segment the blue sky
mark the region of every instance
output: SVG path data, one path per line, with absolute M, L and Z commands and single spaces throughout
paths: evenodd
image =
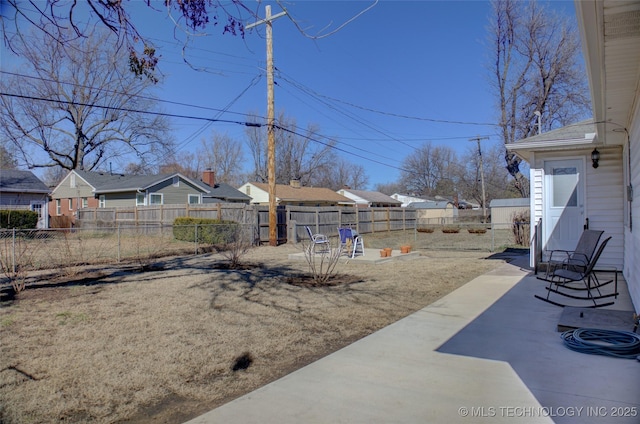
M 273 23 L 275 73 L 275 108 L 297 121 L 299 130 L 310 124 L 318 126 L 321 134 L 337 139 L 340 156 L 364 167 L 369 177 L 369 187 L 398 180 L 403 160 L 426 141 L 451 146 L 461 153 L 473 146 L 468 140 L 478 135 L 491 137 L 482 144 L 499 143 L 495 127 L 485 124 L 497 121 L 487 66 L 490 62 L 491 48 L 486 41 L 491 5 L 486 1 L 381 1 L 330 37 L 315 40 L 305 37 L 286 16 Z M 174 25 L 164 12 L 153 12 L 135 0 L 131 4 L 133 17 L 141 32 L 158 46 L 164 80 L 154 91 L 161 100 L 187 104 L 195 107 L 164 103 L 163 111 L 176 114 L 244 121 L 247 112 L 266 116 L 266 94 L 264 25 L 247 32 L 245 38 L 223 35 L 220 26 L 207 28 L 210 35 L 194 38 L 185 51 L 192 65 L 205 70 L 193 70 L 181 60 L 182 44 L 174 40 Z M 286 3 L 292 18 L 311 35 L 334 30 L 373 3 L 366 1 L 297 1 Z M 244 126 L 176 118 L 173 122 L 175 140 L 180 151 L 196 151 L 203 137 L 209 137 L 213 131 L 244 141 Z M 555 1 L 551 5 L 575 19 L 572 1 Z M 274 2 L 255 2 L 255 10 L 264 17 L 264 4 L 271 4 L 273 15 L 282 11 Z M 246 161 L 249 172 L 252 161 L 247 153 Z M 207 108 L 228 110 L 223 114 Z

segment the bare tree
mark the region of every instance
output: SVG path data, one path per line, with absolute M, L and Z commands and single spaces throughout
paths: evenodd
M 242 178 L 242 167 L 244 160 L 244 156 L 241 142 L 232 138 L 225 134 L 212 133 L 210 140 L 201 139 L 201 149 L 199 149 L 197 154 L 200 157 L 205 168 L 209 168 L 215 172 L 216 180 L 235 186 L 239 186 L 243 183 Z
M 196 179 L 196 180 L 200 178 L 203 168 L 201 159 L 198 155 L 191 152 L 181 151 L 176 154 L 171 156 L 162 164 L 158 166 L 159 173 L 163 174 L 180 173 L 186 177 Z
M 452 195 L 457 192 L 456 183 L 457 172 L 456 174 L 457 157 L 454 150 L 446 146 L 434 146 L 428 142 L 405 158 L 403 162 L 403 170 L 401 176 L 401 183 L 409 192 L 421 195 L 431 196 L 440 195 Z
M 329 169 L 324 173 L 322 173 L 312 180 L 312 185 L 316 186 L 329 188 L 336 191 L 344 187 L 348 187 L 357 190 L 364 190 L 368 183 L 369 179 L 363 166 L 351 163 L 343 158 L 337 157 Z
M 379 183 L 375 186 L 375 190 L 385 194 L 390 195 L 397 193 L 404 194 L 408 193 L 410 191 L 400 182 L 390 182 L 388 183 Z
M 103 33 L 86 38 L 81 44 L 78 40 L 62 45 L 47 37 L 37 41 L 31 40 L 13 44 L 14 49 L 19 49 L 26 66 L 0 82 L 0 132 L 14 147 L 22 162 L 31 167 L 58 167 L 69 170 L 75 169 L 94 170 L 112 160 L 116 161 L 133 154 L 140 158 L 156 157 L 164 154 L 171 147 L 171 140 L 167 138 L 168 126 L 164 117 L 151 113 L 157 103 L 146 94 L 152 82 L 129 73 L 122 59 L 108 48 L 109 34 Z
M 328 173 L 330 173 L 336 160 L 336 155 L 333 149 L 335 141 L 327 139 L 319 133 L 319 129 L 313 125 L 309 125 L 306 130 L 299 130 L 294 119 L 286 117 L 284 113 L 280 113 L 275 130 L 276 164 L 276 183 L 281 184 L 287 184 L 293 179 L 297 179 L 305 186 L 314 185 Z M 253 157 L 254 167 L 253 174 L 258 182 L 267 182 L 267 154 L 266 127 L 247 127 L 247 143 Z
M 83 18 L 88 14 L 95 23 L 99 23 L 103 29 L 108 29 L 115 37 L 110 45 L 126 55 L 124 63 L 137 75 L 142 75 L 155 82 L 155 68 L 158 62 L 155 48 L 148 38 L 139 32 L 127 9 L 128 2 L 104 0 L 90 0 L 65 2 L 57 0 L 26 1 L 14 0 L 5 0 L 3 16 L 0 20 L 6 45 L 17 53 L 22 49 L 16 45 L 24 28 L 30 28 L 38 31 L 55 43 L 62 45 L 87 37 L 87 28 Z M 202 31 L 209 25 L 215 26 L 222 22 L 222 33 L 244 36 L 244 29 L 242 23 L 246 15 L 257 16 L 255 12 L 245 6 L 242 1 L 236 0 L 225 2 L 218 0 L 166 0 L 157 4 L 150 1 L 144 2 L 152 9 L 160 11 L 164 10 L 173 20 L 177 29 L 184 29 L 186 35 Z
M 487 207 L 492 199 L 503 198 L 520 197 L 520 193 L 515 187 L 511 178 L 504 168 L 504 147 L 500 144 L 495 144 L 489 147 L 483 147 L 482 152 L 482 161 L 485 184 L 485 192 Z M 467 151 L 462 155 L 459 168 L 459 173 L 458 184 L 459 194 L 467 200 L 473 200 L 482 206 L 483 202 L 482 189 L 481 182 L 482 178 L 479 164 L 477 148 L 473 145 L 468 147 Z
M 16 169 L 18 164 L 13 152 L 9 151 L 3 142 L 3 145 L 0 145 L 0 169 Z
M 538 131 L 536 111 L 540 112 L 543 130 L 574 122 L 588 112 L 589 102 L 585 74 L 579 63 L 581 51 L 578 31 L 566 17 L 562 17 L 545 8 L 536 1 L 492 0 L 493 19 L 490 25 L 490 37 L 494 53 L 492 68 L 494 86 L 500 116 L 499 121 L 502 139 L 505 144 L 533 135 Z M 520 171 L 520 159 L 512 153 L 506 151 L 505 156 L 507 170 L 514 180 L 522 197 L 528 196 L 526 177 Z

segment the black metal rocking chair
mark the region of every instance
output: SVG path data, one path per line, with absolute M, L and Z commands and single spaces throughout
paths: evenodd
M 617 283 L 613 293 L 603 294 L 599 289 L 614 280 L 599 282 L 594 269 L 599 258 L 611 237 L 608 237 L 601 243 L 592 259 L 584 266 L 577 266 L 570 264 L 566 266 L 557 267 L 544 279 L 550 283 L 546 288 L 547 292 L 546 298 L 535 294 L 536 298 L 555 305 L 563 307 L 567 305 L 549 299 L 550 293 L 555 293 L 572 299 L 587 300 L 594 304 L 587 307 L 595 308 L 612 305 L 615 303 L 613 302 L 598 303 L 599 300 L 617 296 Z M 568 293 L 564 290 L 571 290 L 586 291 L 586 295 L 576 295 Z M 574 283 L 582 283 L 577 285 L 571 285 Z
M 546 263 L 546 272 L 544 277 L 538 277 L 536 278 L 550 282 L 549 278 L 557 268 L 565 268 L 577 271 L 584 270 L 592 260 L 593 256 L 595 252 L 601 237 L 605 231 L 584 229 L 574 251 L 561 250 L 554 250 L 550 251 L 549 257 Z

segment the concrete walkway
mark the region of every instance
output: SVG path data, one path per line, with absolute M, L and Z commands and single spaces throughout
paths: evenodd
M 188 424 L 221 423 L 493 423 L 503 422 L 516 423 L 587 422 L 638 423 L 640 414 L 640 365 L 635 361 L 585 355 L 564 348 L 553 323 L 548 329 L 528 335 L 520 326 L 540 313 L 551 315 L 550 324 L 563 309 L 535 300 L 530 291 L 544 289 L 544 284 L 530 275 L 524 257 L 475 279 L 431 305 L 381 330 L 276 381 L 192 420 Z M 536 345 L 536 337 L 548 338 L 555 354 L 568 358 L 575 365 L 564 375 L 548 376 L 548 364 L 555 359 L 535 349 L 522 350 L 518 342 L 503 346 L 504 339 Z M 596 413 L 608 413 L 608 420 L 590 421 L 582 398 L 575 394 L 585 386 L 596 387 L 602 384 L 616 387 L 620 394 L 589 389 L 590 406 L 603 406 Z M 581 376 L 569 375 L 579 368 L 583 360 L 592 368 L 603 362 L 621 381 L 591 380 L 588 372 Z M 507 358 L 520 355 L 518 368 L 525 362 L 527 373 L 544 375 L 550 386 L 538 380 L 532 390 Z M 636 408 L 637 415 L 623 420 L 611 420 L 612 407 Z M 527 295 L 517 295 L 515 301 L 532 305 L 529 318 L 518 315 L 522 305 L 516 304 L 505 294 L 519 290 L 528 291 Z M 553 397 L 553 390 L 561 390 L 554 404 L 541 404 L 536 396 Z M 557 389 L 554 380 L 575 379 L 575 387 Z M 482 322 L 484 332 L 475 331 L 461 339 L 456 336 L 468 333 L 474 322 Z M 489 347 L 478 356 L 478 344 Z M 491 314 L 499 304 L 503 308 Z M 519 325 L 509 325 L 514 318 Z

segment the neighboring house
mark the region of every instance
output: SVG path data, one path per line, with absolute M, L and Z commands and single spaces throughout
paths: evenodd
M 582 39 L 583 51 L 591 92 L 593 119 L 525 139 L 506 146 L 530 164 L 532 223 L 542 219 L 542 249 L 573 249 L 585 226 L 605 231 L 605 237 L 613 236 L 599 260 L 599 266 L 614 266 L 623 272 L 636 311 L 640 311 L 640 213 L 640 70 L 640 32 L 639 27 L 640 1 L 620 2 L 615 0 L 575 1 L 575 6 Z M 536 247 L 532 246 L 532 266 Z
M 300 186 L 299 182 L 293 180 L 290 185 L 276 184 L 276 205 L 310 206 L 321 207 L 330 206 L 353 206 L 356 202 L 327 188 L 307 187 Z M 251 197 L 251 204 L 265 205 L 269 205 L 269 189 L 268 184 L 253 182 L 242 185 L 238 190 Z
M 425 202 L 428 200 L 426 199 L 417 197 L 409 195 L 406 195 L 398 193 L 395 193 L 389 197 L 393 197 L 392 198 L 401 202 L 401 207 L 406 207 L 410 204 L 412 203 Z
M 519 215 L 524 214 L 529 215 L 530 207 L 530 198 L 510 198 L 506 199 L 492 199 L 489 206 L 492 226 L 495 229 L 500 229 L 511 228 L 514 218 L 517 213 Z
M 170 204 L 196 204 L 217 202 L 228 199 L 230 201 L 249 200 L 243 195 L 231 187 L 220 183 L 216 184 L 213 174 L 206 170 L 202 177 L 213 183 L 213 187 L 201 181 L 188 178 L 179 173 L 159 175 L 130 175 L 114 174 L 106 172 L 93 172 L 73 170 L 54 188 L 51 195 L 50 214 L 54 216 L 70 216 L 73 222 L 77 209 L 84 208 L 125 207 Z
M 337 191 L 337 193 L 354 201 L 356 207 L 399 207 L 402 205 L 402 201 L 397 200 L 380 192 L 374 191 L 352 190 L 354 189 L 344 188 Z
M 418 225 L 431 224 L 448 224 L 453 222 L 458 215 L 458 211 L 453 202 L 444 200 L 442 201 L 427 201 L 410 203 L 406 208 L 412 208 L 417 210 Z
M 202 182 L 203 182 L 210 187 L 209 192 L 202 194 L 202 199 L 204 204 L 215 203 L 242 203 L 249 204 L 252 198 L 250 197 L 228 184 L 221 182 L 215 182 L 215 173 L 209 170 L 203 171 Z
M 12 170 L 0 170 L 0 209 L 27 209 L 33 211 L 38 212 L 39 216 L 37 228 L 48 228 L 48 205 L 50 188 L 30 171 Z

